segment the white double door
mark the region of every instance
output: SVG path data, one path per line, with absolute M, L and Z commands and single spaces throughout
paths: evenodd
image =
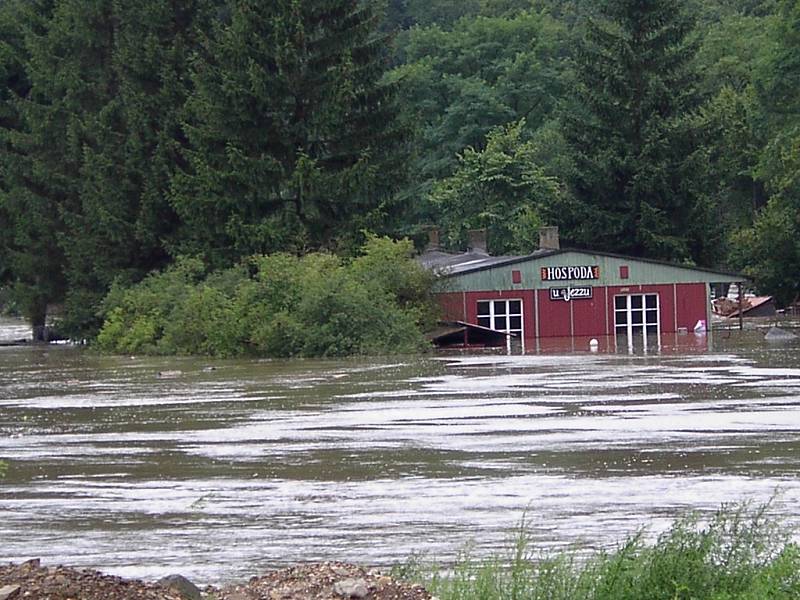
M 636 294 L 618 295 L 614 297 L 614 317 L 616 338 L 625 337 L 628 348 L 632 349 L 641 343 L 644 349 L 660 346 L 660 308 L 659 295 L 655 293 L 647 293 L 645 294 Z

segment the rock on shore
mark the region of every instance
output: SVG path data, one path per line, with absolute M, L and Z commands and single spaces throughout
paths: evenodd
M 221 590 L 216 598 L 220 600 L 276 600 L 280 599 L 293 600 L 340 600 L 344 598 L 355 598 L 369 600 L 431 600 L 431 595 L 420 586 L 400 582 L 380 573 L 350 564 L 335 562 L 322 563 L 296 566 L 270 573 L 262 577 L 254 577 L 247 584 L 230 586 Z
M 431 595 L 422 587 L 401 582 L 375 571 L 347 563 L 328 562 L 290 567 L 252 578 L 245 584 L 230 585 L 222 588 L 208 587 L 201 593 L 205 600 L 332 600 L 353 599 L 376 600 L 431 600 Z M 51 567 L 42 566 L 38 558 L 24 563 L 0 566 L 0 600 L 66 600 L 70 599 L 93 600 L 189 600 L 189 596 L 196 597 L 184 584 L 175 585 L 175 578 L 166 578 L 157 584 L 102 574 L 96 571 L 59 566 Z
M 135 580 L 129 580 L 89 570 L 80 570 L 62 566 L 48 567 L 42 566 L 37 558 L 18 565 L 0 566 L 0 589 L 7 589 L 10 593 L 2 600 L 65 600 L 69 599 L 94 600 L 185 600 L 178 593 L 158 585 Z

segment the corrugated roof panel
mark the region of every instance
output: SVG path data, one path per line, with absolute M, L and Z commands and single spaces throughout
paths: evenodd
M 447 287 L 451 291 L 494 290 L 521 288 L 541 288 L 551 286 L 555 282 L 542 280 L 541 267 L 586 266 L 598 266 L 599 277 L 590 281 L 592 285 L 641 285 L 657 283 L 711 282 L 735 282 L 747 280 L 744 276 L 708 269 L 607 253 L 567 249 L 556 250 L 542 250 L 527 256 L 513 256 L 491 257 L 477 253 L 451 254 L 441 252 L 429 253 L 420 257 L 421 264 L 438 272 L 448 280 Z M 521 283 L 512 284 L 511 270 L 518 270 L 521 274 Z

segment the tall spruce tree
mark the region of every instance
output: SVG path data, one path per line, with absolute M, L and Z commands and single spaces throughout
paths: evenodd
M 15 302 L 32 324 L 34 337 L 40 339 L 43 335 L 49 305 L 63 300 L 66 286 L 64 275 L 65 258 L 58 240 L 65 230 L 59 207 L 71 190 L 64 174 L 74 169 L 66 120 L 58 107 L 53 105 L 44 89 L 51 84 L 46 74 L 32 67 L 42 64 L 41 41 L 45 39 L 55 3 L 50 0 L 12 0 L 3 4 L 1 9 L 3 89 L 0 93 L 0 146 L 0 219 L 5 220 L 3 231 L 4 277 L 11 287 Z
M 73 89 L 85 86 L 94 96 L 74 111 L 82 133 L 79 203 L 66 217 L 69 235 L 65 242 L 69 286 L 66 309 L 70 329 L 89 334 L 98 326 L 98 306 L 114 280 L 129 284 L 168 262 L 179 220 L 168 202 L 168 189 L 182 139 L 182 111 L 190 88 L 189 57 L 197 49 L 197 37 L 209 26 L 213 5 L 211 0 L 144 0 L 134 3 L 117 0 L 102 0 L 96 3 L 96 13 L 92 16 L 90 2 L 62 0 L 88 25 L 76 37 L 73 25 L 65 33 L 77 49 L 69 57 L 78 60 L 86 43 L 88 64 L 83 64 L 73 80 Z
M 575 201 L 565 207 L 563 224 L 567 237 L 580 244 L 606 250 L 681 261 L 701 255 L 706 218 L 705 209 L 693 193 L 690 168 L 685 159 L 692 149 L 687 116 L 697 104 L 693 75 L 690 66 L 695 47 L 688 38 L 693 26 L 681 2 L 670 0 L 604 0 L 599 6 L 599 17 L 590 19 L 576 59 L 578 82 L 574 101 L 564 113 L 566 135 L 575 154 L 577 174 L 573 182 Z
M 0 238 L 0 287 L 13 281 L 11 253 L 14 245 L 14 229 L 7 195 L 10 185 L 3 166 L 11 149 L 5 132 L 16 127 L 18 123 L 17 111 L 13 105 L 13 98 L 24 93 L 27 83 L 21 58 L 23 42 L 17 16 L 18 4 L 9 2 L 0 2 L 0 230 L 3 234 Z
M 229 23 L 220 24 L 197 59 L 194 72 L 195 90 L 189 101 L 187 167 L 174 178 L 173 205 L 186 224 L 183 251 L 203 254 L 215 264 L 226 264 L 245 254 L 335 244 L 337 238 L 363 226 L 390 188 L 401 164 L 396 155 L 403 134 L 395 125 L 392 89 L 380 82 L 385 68 L 385 38 L 377 33 L 380 22 L 372 3 L 355 0 L 234 0 Z
M 12 103 L 17 119 L 3 128 L 8 150 L 3 165 L 6 192 L 5 203 L 15 234 L 13 277 L 32 309 L 26 309 L 35 325 L 43 321 L 48 304 L 65 301 L 64 325 L 72 335 L 89 335 L 98 324 L 98 306 L 113 280 L 134 281 L 167 261 L 169 239 L 178 221 L 167 200 L 166 192 L 180 141 L 181 112 L 188 90 L 188 57 L 194 50 L 198 27 L 208 19 L 210 0 L 147 0 L 134 5 L 120 0 L 56 0 L 50 4 L 40 0 L 29 3 L 19 2 L 24 44 L 21 53 L 28 85 Z

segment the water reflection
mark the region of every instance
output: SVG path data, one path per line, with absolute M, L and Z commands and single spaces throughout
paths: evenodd
M 0 485 L 0 536 L 6 561 L 41 556 L 44 560 L 98 567 L 120 574 L 153 577 L 177 570 L 204 583 L 243 578 L 268 567 L 303 560 L 342 559 L 386 566 L 421 550 L 447 560 L 469 539 L 484 553 L 497 548 L 527 509 L 535 540 L 544 546 L 610 544 L 644 523 L 656 531 L 686 507 L 710 510 L 725 501 L 768 498 L 777 487 L 784 490 L 776 509 L 793 518 L 800 491 L 796 478 L 800 453 L 800 349 L 797 345 L 767 346 L 758 335 L 715 338 L 712 352 L 674 350 L 655 356 L 580 352 L 523 356 L 461 355 L 385 361 L 223 361 L 100 356 L 64 346 L 0 349 L 0 456 L 12 460 L 7 478 Z

